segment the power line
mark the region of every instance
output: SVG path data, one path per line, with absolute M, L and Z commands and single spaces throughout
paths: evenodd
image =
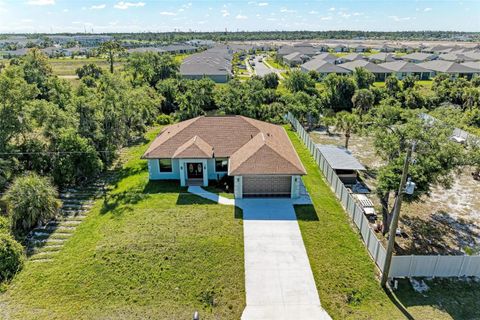
M 3 155 L 27 155 L 46 154 L 90 154 L 90 152 L 70 151 L 41 151 L 39 152 L 0 152 L 0 156 Z M 99 153 L 115 153 L 116 151 L 105 150 L 101 150 L 95 152 Z

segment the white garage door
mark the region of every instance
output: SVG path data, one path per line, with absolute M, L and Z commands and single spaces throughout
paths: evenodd
M 246 197 L 290 197 L 291 191 L 291 176 L 243 176 L 243 196 Z

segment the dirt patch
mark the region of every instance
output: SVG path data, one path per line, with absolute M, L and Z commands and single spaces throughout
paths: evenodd
M 456 173 L 451 188 L 447 189 L 442 186 L 434 186 L 430 195 L 422 197 L 421 201 L 414 203 L 403 202 L 399 227 L 403 232 L 403 237 L 397 237 L 397 254 L 469 254 L 478 252 L 480 245 L 480 182 L 473 179 L 471 173 L 474 169 L 470 167 L 463 167 Z M 356 158 L 366 167 L 367 171 L 359 174 L 363 181 L 372 191 L 369 196 L 378 212 L 382 212 L 379 200 L 375 193 L 377 170 L 383 163 L 376 153 L 373 144 L 373 138 L 366 136 L 360 136 L 353 134 L 349 143 L 349 149 Z M 310 135 L 315 143 L 343 146 L 345 142 L 344 136 L 339 133 L 328 134 L 323 130 L 313 130 Z

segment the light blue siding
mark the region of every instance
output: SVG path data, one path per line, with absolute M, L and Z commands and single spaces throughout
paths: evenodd
M 149 176 L 150 180 L 181 180 L 180 174 L 180 170 L 179 159 L 172 159 L 172 173 L 164 173 L 160 172 L 159 167 L 158 159 L 149 159 L 148 164 Z M 215 172 L 215 159 L 207 159 L 207 168 L 208 180 L 219 180 L 228 173 L 226 172 Z
M 149 159 L 148 161 L 149 179 L 152 180 L 180 180 L 179 168 L 179 164 L 178 159 L 172 159 L 172 172 L 167 173 L 165 172 L 160 172 L 159 167 L 159 163 L 158 159 Z

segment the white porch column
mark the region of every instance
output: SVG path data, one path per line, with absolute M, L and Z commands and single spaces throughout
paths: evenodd
M 203 186 L 208 186 L 208 169 L 207 160 L 202 160 L 203 172 Z
M 234 197 L 237 199 L 242 199 L 243 197 L 243 177 L 241 176 L 234 176 Z
M 181 159 L 179 161 L 179 170 L 180 180 L 180 184 L 182 187 L 186 186 L 186 176 L 185 171 L 186 173 L 185 167 L 186 165 L 185 160 Z
M 300 181 L 301 177 L 297 175 L 293 175 L 291 178 L 291 198 L 298 198 L 300 195 Z

